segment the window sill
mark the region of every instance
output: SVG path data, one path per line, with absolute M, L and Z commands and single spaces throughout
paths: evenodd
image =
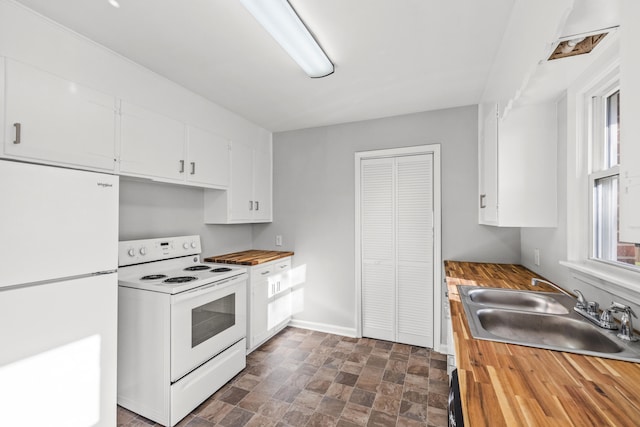
M 574 278 L 578 280 L 606 291 L 636 304 L 640 304 L 640 272 L 638 272 L 596 261 L 588 260 L 583 262 L 573 261 L 560 261 L 560 264 L 570 269 Z

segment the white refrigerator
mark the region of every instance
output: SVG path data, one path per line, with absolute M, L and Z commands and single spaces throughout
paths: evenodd
M 113 175 L 0 160 L 0 426 L 42 426 L 87 427 L 116 425 L 117 296 L 118 203 L 119 179 Z

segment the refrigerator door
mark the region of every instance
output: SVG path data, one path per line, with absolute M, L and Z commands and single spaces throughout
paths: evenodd
M 3 266 L 0 278 L 0 287 L 56 280 L 117 269 L 118 209 L 119 178 L 112 175 L 0 160 L 0 192 L 2 203 L 0 211 L 0 259 Z
M 117 273 L 112 273 L 40 285 L 0 290 L 0 344 L 0 426 L 97 427 L 111 427 L 116 425 L 117 301 Z

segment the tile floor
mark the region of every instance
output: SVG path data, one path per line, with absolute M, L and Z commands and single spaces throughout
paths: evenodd
M 178 427 L 245 426 L 336 426 L 340 427 L 363 426 L 447 426 L 446 408 L 448 381 L 446 370 L 446 356 L 424 348 L 365 338 L 358 339 L 288 327 L 248 356 L 246 369 L 210 397 L 179 423 Z M 158 426 L 152 422 L 118 406 L 118 427 Z

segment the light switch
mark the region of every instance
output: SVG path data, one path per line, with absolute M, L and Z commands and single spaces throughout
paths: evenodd
M 275 241 L 275 245 L 278 246 L 282 246 L 282 235 L 276 235 Z

